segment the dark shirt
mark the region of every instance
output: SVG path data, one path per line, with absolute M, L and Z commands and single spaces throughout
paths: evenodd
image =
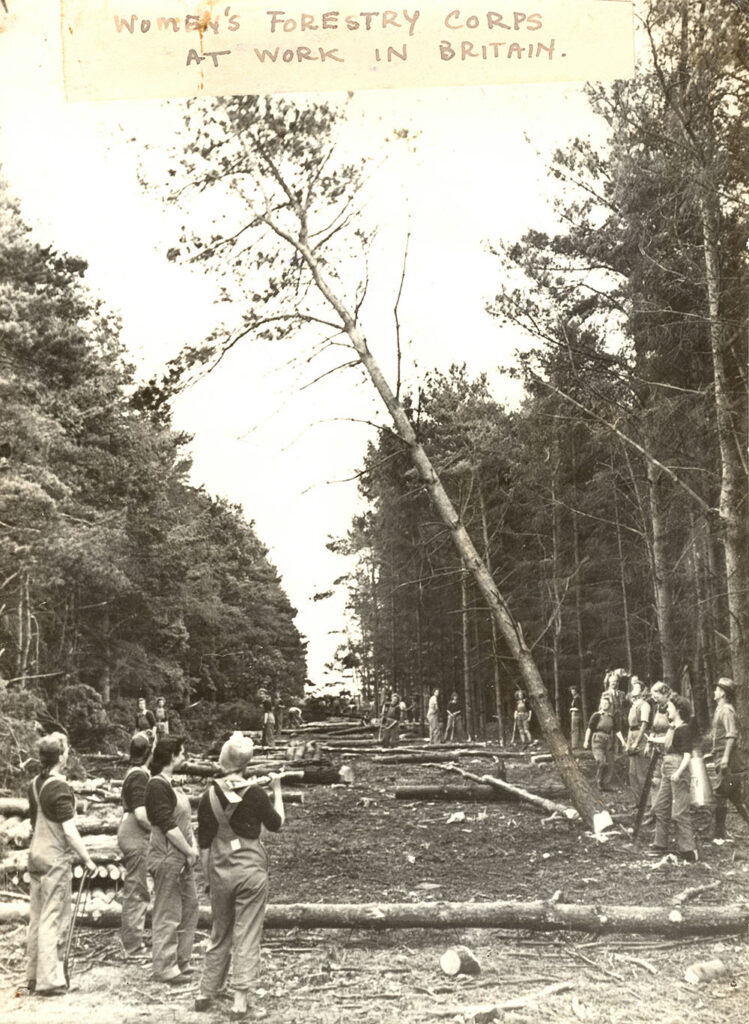
M 151 778 L 146 785 L 144 802 L 148 819 L 152 826 L 160 829 L 165 833 L 177 827 L 175 812 L 177 804 L 177 797 L 170 782 L 160 774 Z
M 593 732 L 603 732 L 609 734 L 613 734 L 615 726 L 614 716 L 608 712 L 597 712 L 591 716 L 588 728 Z
M 138 807 L 144 806 L 147 784 L 150 778 L 150 774 L 147 769 L 139 767 L 134 770 L 129 771 L 123 783 L 121 792 L 122 806 L 125 811 L 133 812 Z
M 695 734 L 691 722 L 678 727 L 673 731 L 670 745 L 667 752 L 677 754 L 691 753 L 695 743 Z
M 144 712 L 138 712 L 136 716 L 136 730 L 141 731 L 155 728 L 156 720 L 153 713 L 149 710 L 145 710 Z
M 61 824 L 66 821 L 73 819 L 75 812 L 75 798 L 72 790 L 65 780 L 61 778 L 53 777 L 42 790 L 40 800 L 42 812 L 49 821 Z M 37 812 L 37 804 L 33 784 L 28 787 L 28 795 L 31 827 L 35 827 Z M 37 790 L 41 790 L 45 782 L 49 777 L 49 773 L 42 773 L 36 778 Z
M 282 819 L 275 809 L 267 793 L 257 785 L 251 785 L 245 792 L 230 819 L 230 827 L 238 837 L 256 840 L 260 835 L 262 824 L 271 832 L 278 832 L 282 824 Z M 198 843 L 201 849 L 209 848 L 218 831 L 218 823 L 213 812 L 208 789 L 201 797 L 198 807 Z M 223 810 L 229 801 L 220 786 L 212 784 L 214 790 Z

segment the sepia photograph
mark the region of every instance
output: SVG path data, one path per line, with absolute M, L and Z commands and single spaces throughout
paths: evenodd
M 393 11 L 205 0 L 0 0 L 0 748 L 0 1018 L 18 1024 L 263 1021 L 273 1024 L 543 1024 L 742 1024 L 749 1008 L 749 506 L 747 344 L 749 280 L 749 1 L 736 0 L 543 0 L 533 5 L 429 3 Z

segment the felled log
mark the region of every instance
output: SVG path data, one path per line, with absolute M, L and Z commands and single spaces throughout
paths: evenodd
M 468 786 L 452 785 L 414 785 L 395 788 L 395 798 L 400 800 L 421 801 L 482 802 L 500 802 L 518 799 L 487 785 L 472 785 Z
M 92 837 L 86 844 L 91 859 L 98 864 L 107 864 L 121 861 L 122 855 L 116 843 L 112 841 L 110 836 Z M 27 869 L 29 853 L 28 849 L 21 849 L 7 855 L 0 863 L 0 872 L 22 872 Z
M 490 785 L 509 793 L 513 793 L 519 800 L 530 803 L 541 808 L 550 814 L 557 813 L 562 814 L 570 820 L 575 820 L 580 817 L 576 810 L 539 796 L 524 789 L 488 775 L 479 776 L 453 765 L 434 764 L 435 767 L 442 770 L 456 772 L 475 782 Z
M 304 769 L 280 773 L 290 779 L 294 779 L 297 784 L 331 784 L 340 783 L 351 784 L 354 780 L 354 773 L 350 766 L 346 765 L 338 767 L 330 764 L 310 764 Z M 268 784 L 271 779 L 267 776 L 260 776 L 255 779 L 258 785 Z M 250 778 L 254 773 L 255 769 L 249 766 L 244 773 L 245 778 Z
M 422 764 L 427 762 L 436 763 L 448 763 L 457 758 L 464 757 L 479 758 L 477 757 L 492 758 L 497 756 L 484 750 L 459 749 L 451 752 L 435 752 L 427 750 L 420 752 L 402 752 L 376 755 L 372 758 L 373 762 L 384 764 Z
M 272 904 L 267 909 L 264 927 L 275 929 L 357 928 L 367 930 L 383 930 L 403 928 L 452 929 L 474 927 L 496 929 L 516 929 L 546 932 L 571 930 L 599 934 L 652 934 L 678 938 L 683 936 L 737 934 L 746 932 L 749 927 L 749 907 L 743 904 L 674 908 L 631 906 L 602 906 L 536 902 L 498 902 L 327 904 Z M 95 918 L 89 912 L 81 917 L 82 924 L 115 929 L 120 926 L 120 912 L 113 908 Z M 28 904 L 0 903 L 0 923 L 27 919 Z M 210 907 L 200 909 L 199 928 L 211 928 Z
M 7 816 L 17 816 L 21 817 L 28 816 L 28 801 L 24 798 L 14 798 L 4 797 L 0 799 L 0 814 Z
M 448 948 L 440 957 L 440 969 L 447 975 L 452 977 L 459 974 L 475 976 L 481 974 L 481 967 L 479 961 L 470 949 L 463 944 Z

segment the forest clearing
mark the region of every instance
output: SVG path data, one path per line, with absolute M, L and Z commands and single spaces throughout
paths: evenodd
M 22 154 L 0 187 L 0 1016 L 24 1024 L 251 1019 L 328 1024 L 450 1021 L 743 1024 L 749 991 L 749 510 L 747 349 L 749 24 L 744 0 L 634 0 L 636 75 L 622 81 L 413 92 L 413 104 L 372 92 L 210 96 L 71 111 L 59 101 L 44 130 L 31 132 L 36 99 L 0 107 Z M 27 67 L 58 68 L 59 6 L 46 0 L 44 29 L 0 4 L 0 42 L 19 26 L 44 44 Z M 126 35 L 148 34 L 153 19 L 132 14 Z M 77 223 L 44 215 L 51 194 Z M 79 929 L 62 927 L 78 893 Z M 223 1004 L 231 955 L 233 1006 Z
M 733 841 L 717 846 L 708 842 L 709 812 L 697 812 L 701 859 L 697 864 L 660 863 L 649 853 L 646 834 L 635 844 L 620 828 L 603 844 L 582 826 L 517 803 L 396 801 L 396 789 L 442 780 L 429 765 L 384 765 L 369 753 L 343 756 L 356 775 L 353 785 L 305 786 L 304 803 L 291 805 L 283 832 L 265 837 L 271 860 L 270 904 L 432 904 L 505 900 L 676 908 L 747 907 L 749 884 L 746 825 L 737 826 Z M 554 1020 L 569 1024 L 582 1020 L 646 1024 L 653 1021 L 743 1022 L 748 994 L 746 936 L 728 933 L 677 937 L 636 932 L 598 935 L 589 932 L 478 928 L 282 929 L 265 930 L 260 975 L 252 1004 L 260 1019 L 286 1024 L 304 1020 L 329 1024 L 353 1018 L 375 1024 L 437 1020 L 489 1020 L 487 1008 L 520 999 L 528 1004 L 503 1010 L 497 1019 L 522 1022 Z M 225 1019 L 226 1012 L 192 1013 L 198 972 L 190 988 L 165 997 L 163 987 L 150 980 L 150 960 L 122 961 L 117 932 L 82 926 L 77 933 L 71 993 L 56 1001 L 35 1000 L 22 989 L 26 926 L 8 923 L 2 927 L 3 1020 L 25 1022 L 88 1020 L 125 1024 L 135 1021 Z M 531 791 L 560 789 L 553 766 L 518 756 L 507 760 L 507 779 Z M 440 956 L 456 944 L 468 945 L 480 962 L 481 974 L 448 976 L 440 970 Z M 700 986 L 685 982 L 684 971 L 693 963 L 717 958 L 725 964 L 728 974 Z M 632 804 L 620 789 L 611 802 L 612 813 L 631 819 Z M 208 932 L 201 928 L 192 965 L 198 969 Z M 465 767 L 485 771 L 487 757 L 465 757 Z M 538 997 L 548 986 L 562 985 L 561 990 Z

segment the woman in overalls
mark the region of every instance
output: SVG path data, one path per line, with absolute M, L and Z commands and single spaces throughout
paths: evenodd
M 234 992 L 234 1003 L 231 1015 L 238 1019 L 247 1013 L 248 990 L 255 984 L 260 958 L 260 946 L 268 889 L 268 865 L 266 853 L 260 837 L 261 825 L 274 832 L 278 832 L 285 818 L 280 777 L 271 775 L 273 802 L 261 788 L 243 778 L 242 771 L 252 758 L 253 748 L 251 740 L 236 732 L 223 746 L 219 760 L 220 766 L 230 774 L 220 780 L 214 780 L 201 798 L 198 809 L 198 837 L 203 872 L 209 888 L 212 913 L 212 930 L 195 1010 L 208 1010 L 225 985 L 230 963 L 233 957 L 232 979 Z
M 37 750 L 42 772 L 30 784 L 28 794 L 32 834 L 29 851 L 30 899 L 29 914 L 27 983 L 29 990 L 41 996 L 51 996 L 64 993 L 67 988 L 63 965 L 64 947 L 71 916 L 71 866 L 73 853 L 77 854 L 91 873 L 95 867 L 74 823 L 75 801 L 73 792 L 61 773 L 68 757 L 68 739 L 61 733 L 53 733 L 40 739 Z
M 188 983 L 191 970 L 189 965 L 198 917 L 198 898 L 192 869 L 198 858 L 198 849 L 194 843 L 189 799 L 185 794 L 174 790 L 171 777 L 185 761 L 183 737 L 166 736 L 158 740 L 154 749 L 151 765 L 152 775 L 146 786 L 145 807 L 151 830 L 146 866 L 154 881 L 154 901 L 152 919 L 152 950 L 153 972 L 155 980 L 172 985 Z
M 121 892 L 121 923 L 120 938 L 126 956 L 136 955 L 144 951 L 144 928 L 149 899 L 147 876 L 147 857 L 151 827 L 145 810 L 145 796 L 147 784 L 151 777 L 148 765 L 154 743 L 148 733 L 136 733 L 130 742 L 130 765 L 122 784 L 121 795 L 123 815 L 117 833 L 117 841 L 121 852 L 126 873 Z
M 584 742 L 584 749 L 592 749 L 594 759 L 596 763 L 596 779 L 599 789 L 603 791 L 610 791 L 614 765 L 615 733 L 615 721 L 611 697 L 605 691 L 601 697 L 598 711 L 593 714 L 590 718 Z
M 661 782 L 653 808 L 655 819 L 655 835 L 652 849 L 659 854 L 668 850 L 669 821 L 674 824 L 677 848 L 682 859 L 688 862 L 696 862 L 698 858 L 691 818 L 690 795 L 690 762 L 696 738 L 692 723 L 693 710 L 690 704 L 684 697 L 674 694 L 668 702 L 667 708 L 670 726 L 665 738 L 661 772 Z

